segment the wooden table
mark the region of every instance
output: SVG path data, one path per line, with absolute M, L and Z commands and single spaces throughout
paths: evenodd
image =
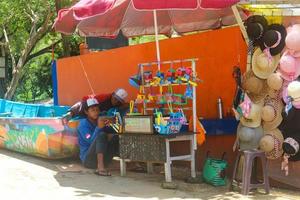
M 153 170 L 153 163 L 164 163 L 165 177 L 166 182 L 172 182 L 171 167 L 172 161 L 178 160 L 189 161 L 191 162 L 191 177 L 196 178 L 195 163 L 195 151 L 196 147 L 195 140 L 195 134 L 190 132 L 182 133 L 166 135 L 160 135 L 154 134 L 150 135 L 144 134 L 128 134 L 124 133 L 119 135 L 120 151 L 120 164 L 121 176 L 126 176 L 126 161 L 130 161 L 147 162 L 147 172 L 152 174 Z M 190 148 L 190 152 L 188 155 L 172 156 L 170 154 L 170 142 L 174 142 L 177 141 L 189 141 Z

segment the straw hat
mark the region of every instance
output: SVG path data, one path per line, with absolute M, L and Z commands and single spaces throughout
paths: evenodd
M 238 136 L 240 150 L 246 150 L 257 149 L 259 146 L 259 142 L 260 140 L 263 136 L 263 130 L 261 126 L 254 128 L 247 127 L 242 125 L 242 123 L 239 123 L 237 130 L 237 138 Z
M 254 52 L 252 59 L 252 69 L 255 75 L 260 78 L 263 79 L 267 79 L 276 69 L 278 65 L 280 59 L 280 55 L 272 56 L 272 57 L 271 61 L 266 54 L 259 48 L 257 48 Z
M 282 78 L 288 81 L 292 81 L 296 79 L 300 74 L 300 58 L 296 58 L 291 55 L 286 51 L 282 56 L 280 59 L 279 72 Z
M 280 90 L 283 84 L 283 80 L 280 75 L 279 73 L 272 73 L 267 79 L 267 83 L 270 88 L 274 90 Z
M 266 155 L 268 159 L 276 159 L 280 157 L 283 153 L 282 145 L 284 140 L 284 138 L 280 130 L 278 129 L 274 129 L 270 131 L 266 131 L 264 136 L 261 139 L 259 143 L 259 145 L 260 149 L 267 153 L 266 154 Z
M 261 50 L 266 51 L 266 54 L 269 54 L 273 56 L 281 53 L 285 46 L 285 40 L 287 33 L 286 29 L 283 25 L 279 24 L 272 24 L 268 26 L 268 29 L 265 33 L 261 41 L 260 46 Z
M 298 81 L 294 81 L 290 83 L 287 88 L 287 94 L 290 98 L 291 96 L 293 106 L 298 109 L 300 108 L 300 82 Z
M 250 70 L 244 74 L 242 81 L 242 87 L 247 94 L 249 98 L 250 98 L 252 102 L 257 103 L 261 101 L 266 95 L 269 89 L 266 80 L 261 79 L 255 76 L 253 72 L 253 71 Z
M 264 105 L 262 109 L 261 116 L 263 121 L 262 124 L 264 130 L 267 131 L 277 128 L 279 126 L 283 119 L 281 113 L 283 109 L 283 104 L 281 100 L 277 97 L 273 95 L 267 95 L 267 96 L 264 101 Z
M 243 116 L 240 120 L 243 126 L 254 128 L 259 127 L 261 124 L 261 117 L 262 105 L 260 104 L 256 104 L 252 103 L 251 106 L 250 112 L 248 116 L 247 117 Z
M 285 40 L 286 44 L 287 51 L 294 57 L 300 57 L 300 24 L 295 24 L 287 29 L 287 35 Z

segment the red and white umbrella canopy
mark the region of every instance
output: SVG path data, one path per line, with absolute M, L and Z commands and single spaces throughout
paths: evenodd
M 217 28 L 223 25 L 230 25 L 236 23 L 235 18 L 230 8 L 230 6 L 240 1 L 238 0 L 150 0 L 82 0 L 73 6 L 67 9 L 60 10 L 54 25 L 56 31 L 71 35 L 77 28 L 81 35 L 86 36 L 113 37 L 117 36 L 120 30 L 125 36 L 130 37 L 134 36 L 155 34 L 155 28 L 154 23 L 153 10 L 156 10 L 157 16 L 157 29 L 159 34 L 170 35 L 174 31 L 180 33 Z M 241 11 L 242 17 L 246 15 Z

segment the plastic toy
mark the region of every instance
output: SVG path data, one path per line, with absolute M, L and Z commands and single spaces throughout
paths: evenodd
M 188 98 L 192 99 L 193 97 L 193 90 L 191 86 L 189 84 L 186 88 L 185 95 L 186 98 Z

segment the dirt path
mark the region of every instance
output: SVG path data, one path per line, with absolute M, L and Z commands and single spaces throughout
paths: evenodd
M 248 197 L 244 197 L 238 193 L 231 192 L 227 192 L 226 187 L 213 187 L 206 184 L 194 184 L 196 185 L 187 184 L 180 180 L 176 181 L 179 185 L 179 189 L 175 190 L 166 190 L 161 188 L 160 185 L 164 178 L 162 174 L 151 175 L 136 173 L 128 173 L 128 177 L 120 177 L 118 171 L 113 171 L 113 177 L 101 177 L 94 175 L 91 171 L 71 172 L 63 172 L 57 169 L 57 165 L 74 163 L 78 165 L 77 161 L 70 160 L 58 161 L 51 161 L 37 158 L 16 153 L 4 150 L 0 150 L 0 190 L 1 200 L 14 200 L 18 199 L 23 200 L 61 200 L 75 200 L 98 199 L 100 197 L 103 199 L 198 199 L 261 199 L 265 200 L 290 199 L 300 199 L 300 192 L 272 188 L 270 195 L 265 195 L 258 192 Z

